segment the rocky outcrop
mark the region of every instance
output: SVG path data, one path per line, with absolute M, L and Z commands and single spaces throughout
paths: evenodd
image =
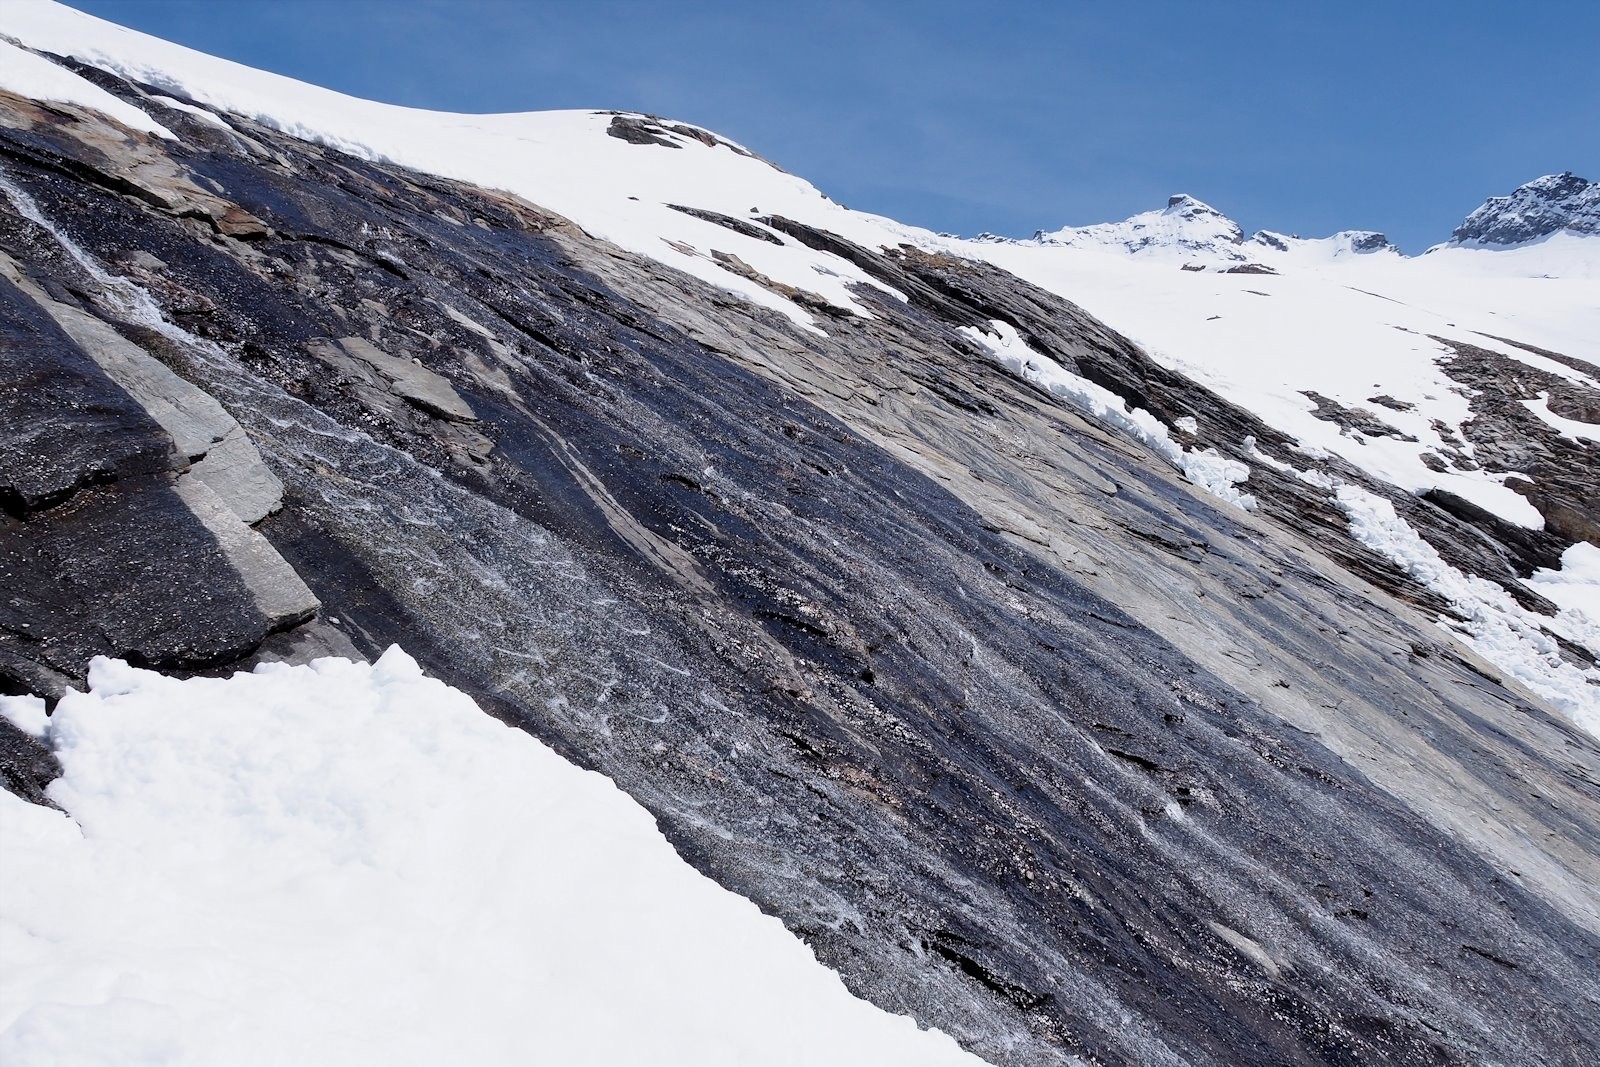
M 0 464 L 6 479 L 0 667 L 8 687 L 58 693 L 102 650 L 186 671 L 347 649 L 370 655 L 394 640 L 498 715 L 609 775 L 652 810 L 685 858 L 788 922 L 862 995 L 947 1030 L 996 1063 L 1589 1063 L 1600 1050 L 1584 1020 L 1600 994 L 1592 963 L 1600 938 L 1600 756 L 1594 743 L 1437 634 L 1433 595 L 1347 537 L 1343 518 L 1316 487 L 1257 462 L 1255 515 L 1217 505 L 1159 458 L 1001 368 L 960 330 L 1003 320 L 1049 357 L 1234 456 L 1290 454 L 1284 437 L 1147 356 L 1075 306 L 991 267 L 905 249 L 869 249 L 777 216 L 747 222 L 847 259 L 909 299 L 858 289 L 870 317 L 817 303 L 821 334 L 580 232 L 531 204 L 299 142 L 235 116 L 231 133 L 175 110 L 179 143 L 155 145 L 84 113 L 15 111 L 0 135 L 0 160 L 15 188 L 0 205 L 0 248 L 15 264 L 0 335 L 10 388 Z M 251 521 L 199 469 L 232 432 L 194 394 L 213 400 L 282 487 L 281 506 Z M 124 176 L 135 163 L 217 197 L 220 216 L 136 193 Z M 1446 508 L 1414 500 L 1413 520 L 1439 543 L 1493 536 Z M 295 625 L 292 575 L 320 600 L 320 615 Z M 98 345 L 142 372 L 122 385 L 88 349 Z M 216 224 L 234 209 L 261 224 L 237 235 Z
M 1552 413 L 1588 424 L 1600 422 L 1600 391 L 1566 377 L 1464 342 L 1436 339 L 1454 354 L 1440 363 L 1445 372 L 1471 392 L 1473 418 L 1462 427 L 1477 462 L 1486 469 L 1516 475 L 1509 484 L 1525 495 L 1545 519 L 1545 551 L 1521 560 L 1527 574 L 1533 566 L 1556 567 L 1552 560 L 1568 545 L 1582 540 L 1600 547 L 1600 445 L 1595 440 L 1566 435 L 1534 413 L 1540 405 Z
M 1449 243 L 1488 246 L 1513 246 L 1541 239 L 1560 232 L 1591 235 L 1600 234 L 1600 184 L 1565 172 L 1538 178 L 1519 187 L 1507 196 L 1492 197 L 1472 212 L 1452 234 Z

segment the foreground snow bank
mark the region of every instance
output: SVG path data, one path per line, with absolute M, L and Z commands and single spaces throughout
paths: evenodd
M 0 793 L 0 1060 L 8 1064 L 612 1064 L 976 1064 L 947 1037 L 858 1001 L 780 923 L 687 867 L 658 832 L 649 814 L 602 776 L 573 767 L 533 738 L 494 721 L 394 647 L 373 666 L 328 658 L 307 666 L 268 665 L 230 679 L 175 680 L 100 658 L 91 669 L 90 692 L 63 699 L 45 730 L 65 769 L 50 793 L 71 818 Z M 0 708 L 36 731 L 45 726 L 29 698 L 0 698 Z

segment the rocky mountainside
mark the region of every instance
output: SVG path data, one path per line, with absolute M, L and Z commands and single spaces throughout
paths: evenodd
M 1600 235 L 1600 184 L 1566 172 L 1539 178 L 1520 186 L 1509 195 L 1492 197 L 1471 213 L 1451 235 L 1450 244 L 1488 246 L 1513 246 L 1539 240 L 1560 233 L 1579 235 Z
M 37 4 L 0 15 L 13 91 L 0 93 L 0 573 L 0 684 L 56 700 L 104 653 L 177 674 L 225 673 L 263 659 L 378 655 L 389 643 L 581 765 L 602 771 L 650 810 L 682 856 L 799 932 L 861 997 L 939 1027 L 994 1064 L 1593 1063 L 1600 998 L 1600 744 L 1582 728 L 1597 648 L 1566 595 L 1596 539 L 1595 369 L 1515 309 L 1495 338 L 1414 309 L 1384 326 L 1428 372 L 1399 396 L 1303 379 L 1291 415 L 1144 348 L 1072 300 L 1074 249 L 954 243 L 840 208 L 716 134 L 644 115 L 463 116 L 338 112 L 325 96 Z M 1261 309 L 1306 306 L 1293 278 L 1206 274 L 1225 321 L 1278 322 Z M 52 746 L 0 720 L 0 762 L 11 790 L 49 803 Z M 1193 201 L 1172 206 L 1174 224 L 1219 226 Z M 1115 318 L 1134 312 L 1089 285 Z

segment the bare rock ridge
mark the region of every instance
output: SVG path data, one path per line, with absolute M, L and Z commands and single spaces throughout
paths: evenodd
M 827 251 L 909 298 L 858 285 L 868 317 L 818 302 L 822 333 L 608 243 L 519 198 L 351 157 L 231 115 L 228 130 L 161 102 L 154 88 L 84 71 L 180 135 L 171 142 L 124 129 L 91 110 L 0 95 L 0 584 L 0 686 L 58 697 L 100 652 L 187 673 L 342 651 L 370 656 L 396 641 L 492 712 L 608 775 L 648 807 L 685 858 L 787 922 L 861 995 L 943 1029 L 995 1064 L 1592 1064 L 1600 1055 L 1593 1019 L 1600 1008 L 1600 754 L 1594 741 L 1438 633 L 1439 598 L 1349 537 L 1343 518 L 1316 487 L 1258 463 L 1255 514 L 1219 506 L 1146 450 L 1000 367 L 961 328 L 1006 322 L 1039 351 L 1172 424 L 1192 425 L 1228 456 L 1288 454 L 1283 435 L 1148 356 L 1078 307 L 992 267 L 908 248 L 868 248 L 775 214 L 734 222 Z M 1388 497 L 1454 563 L 1533 597 L 1515 578 L 1591 528 L 1593 461 L 1536 436 L 1508 400 L 1496 431 L 1529 436 L 1505 462 L 1544 464 L 1552 532 L 1520 539 L 1456 503 L 1407 497 L 1335 464 L 1336 474 Z M 5 786 L 37 800 L 54 767 L 26 736 L 0 733 Z M 609 132 L 640 154 L 680 149 L 704 131 L 618 115 Z M 1463 380 L 1493 377 L 1493 359 L 1461 349 Z
M 1450 243 L 1488 246 L 1509 246 L 1522 244 L 1563 232 L 1587 235 L 1600 234 L 1600 184 L 1565 172 L 1557 175 L 1548 175 L 1522 185 L 1509 195 L 1492 197 L 1471 213 L 1451 235 Z

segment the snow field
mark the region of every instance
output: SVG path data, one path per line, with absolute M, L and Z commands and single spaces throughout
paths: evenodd
M 1161 363 L 1183 373 L 1294 437 L 1306 448 L 1331 453 L 1410 493 L 1440 487 L 1526 527 L 1541 528 L 1544 520 L 1527 500 L 1504 484 L 1504 476 L 1484 471 L 1432 470 L 1423 460 L 1424 454 L 1446 455 L 1459 448 L 1460 427 L 1471 417 L 1468 398 L 1438 364 L 1449 351 L 1429 335 L 1457 338 L 1568 376 L 1584 377 L 1568 368 L 1449 324 L 1440 314 L 1368 291 L 1392 272 L 1417 287 L 1407 267 L 1423 266 L 1394 256 L 1362 257 L 1358 263 L 1277 276 L 1185 272 L 1166 264 L 1141 262 L 1123 254 L 1067 248 L 991 245 L 987 255 L 996 264 L 1047 289 L 1067 296 L 1136 342 Z M 1397 436 L 1350 434 L 1311 413 L 1319 406 L 1305 394 L 1313 391 L 1392 426 Z M 1587 311 L 1578 286 L 1552 282 L 1559 290 L 1549 302 L 1571 306 L 1545 309 L 1547 325 L 1568 320 L 1576 332 L 1591 318 L 1600 338 L 1600 299 Z M 1519 293 L 1513 279 L 1494 286 L 1505 306 Z M 1525 338 L 1514 324 L 1483 322 L 1483 329 Z M 1399 412 L 1370 401 L 1384 394 L 1414 407 Z M 1455 284 L 1447 272 L 1431 288 L 1443 292 Z M 1570 346 L 1565 351 L 1581 357 L 1594 346 Z M 1528 317 L 1540 317 L 1539 306 L 1529 306 Z M 1447 439 L 1434 424 L 1450 428 Z
M 778 921 L 694 871 L 677 856 L 645 811 L 602 776 L 573 767 L 530 736 L 496 722 L 394 647 L 373 666 L 328 658 L 299 668 L 274 663 L 231 678 L 178 680 L 97 658 L 86 693 L 65 697 L 47 723 L 32 698 L 0 698 L 0 709 L 49 740 L 65 770 L 49 792 L 67 815 L 0 793 L 0 1061 L 9 1065 L 556 1064 L 560 1065 L 929 1065 L 978 1063 L 946 1036 L 857 1000 Z

